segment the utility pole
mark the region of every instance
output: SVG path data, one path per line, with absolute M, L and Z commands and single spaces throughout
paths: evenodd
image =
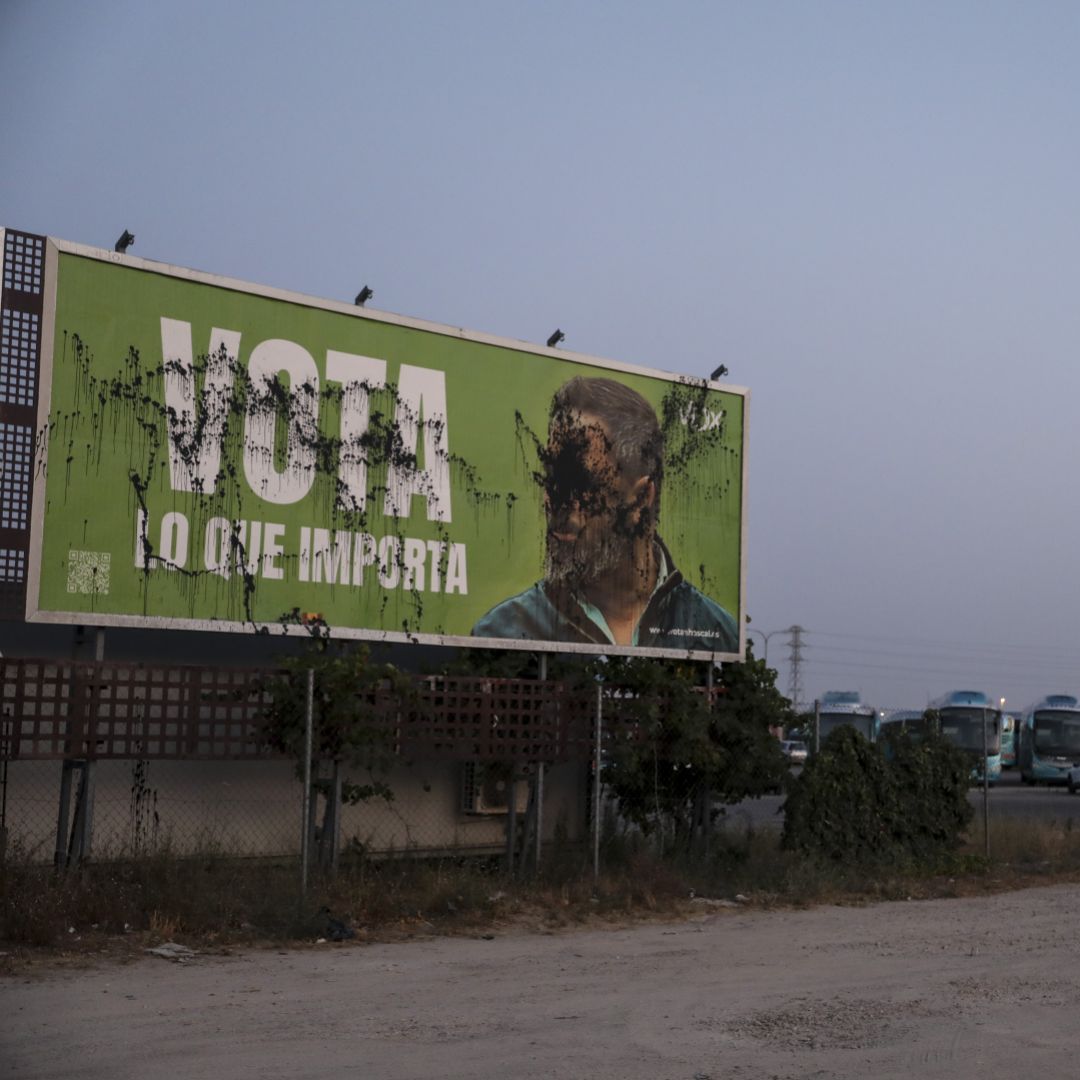
M 802 647 L 802 636 L 806 631 L 800 625 L 792 625 L 787 632 L 790 636 L 789 649 L 790 674 L 789 681 L 789 697 L 794 708 L 798 710 L 802 696 L 801 677 Z

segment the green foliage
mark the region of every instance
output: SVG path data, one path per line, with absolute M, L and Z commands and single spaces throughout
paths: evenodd
M 834 730 L 822 743 L 820 752 L 810 758 L 799 777 L 792 782 L 786 802 L 783 841 L 785 847 L 821 854 L 837 861 L 864 862 L 892 847 L 891 828 L 896 817 L 895 792 L 884 754 L 851 726 L 843 726 Z
M 284 659 L 281 674 L 270 683 L 273 703 L 268 712 L 262 734 L 268 746 L 297 760 L 299 772 L 303 759 L 308 673 L 314 671 L 313 718 L 313 760 L 332 761 L 367 771 L 371 780 L 364 784 L 344 782 L 341 795 L 344 802 L 357 803 L 377 796 L 389 800 L 394 796 L 384 779 L 395 762 L 395 726 L 380 719 L 374 700 L 379 691 L 391 691 L 404 708 L 413 694 L 411 679 L 390 664 L 372 662 L 367 648 L 337 648 L 321 638 L 307 655 Z
M 853 864 L 931 860 L 957 847 L 973 812 L 967 798 L 971 762 L 952 744 L 933 731 L 916 738 L 903 731 L 887 734 L 882 744 L 872 744 L 850 725 L 834 729 L 791 786 L 785 808 L 783 844 L 786 848 L 819 855 L 836 862 Z
M 885 735 L 884 747 L 902 802 L 902 834 L 906 850 L 917 859 L 932 858 L 944 851 L 956 848 L 974 813 L 968 798 L 972 760 L 932 727 L 924 732 L 892 732 Z
M 753 656 L 752 650 L 748 647 L 746 661 L 740 664 L 727 664 L 722 667 L 718 684 L 722 691 L 713 713 L 712 738 L 722 752 L 709 782 L 715 797 L 728 805 L 779 788 L 787 774 L 787 765 L 779 749 L 778 741 L 769 729 L 784 729 L 793 717 L 790 701 L 776 689 L 777 671 Z
M 789 706 L 774 688 L 775 674 L 761 661 L 724 665 L 718 683 L 721 693 L 712 707 L 699 684 L 701 665 L 634 658 L 616 658 L 592 666 L 591 675 L 604 677 L 606 715 L 610 735 L 603 777 L 618 801 L 621 814 L 645 832 L 672 826 L 676 839 L 691 837 L 696 814 L 711 813 L 711 803 L 732 803 L 779 788 L 786 769 L 775 738 L 768 732 L 771 724 L 784 722 Z
M 481 676 L 489 678 L 537 678 L 539 670 L 538 654 L 525 650 L 464 648 L 441 666 L 441 674 L 457 676 Z

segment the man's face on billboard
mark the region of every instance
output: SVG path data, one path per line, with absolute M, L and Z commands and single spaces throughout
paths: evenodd
M 635 543 L 650 526 L 650 517 L 644 511 L 653 490 L 648 477 L 627 478 L 618 467 L 608 429 L 601 419 L 591 414 L 572 411 L 554 416 L 544 457 L 545 507 L 547 518 L 547 580 L 576 587 L 585 586 L 623 566 L 628 572 L 634 568 Z

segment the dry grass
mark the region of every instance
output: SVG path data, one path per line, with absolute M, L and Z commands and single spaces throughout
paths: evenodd
M 700 898 L 722 899 L 757 908 L 969 895 L 1061 881 L 1080 881 L 1080 832 L 1064 824 L 992 823 L 993 860 L 984 860 L 981 828 L 976 824 L 963 849 L 937 867 L 862 869 L 822 864 L 780 849 L 775 831 L 727 830 L 715 835 L 709 853 L 658 856 L 640 839 L 607 837 L 603 849 L 603 873 L 594 884 L 587 855 L 569 847 L 555 851 L 539 878 L 509 879 L 494 859 L 371 859 L 347 863 L 335 879 L 314 879 L 302 904 L 296 863 L 234 859 L 218 851 L 181 859 L 166 852 L 140 859 L 93 864 L 63 875 L 11 853 L 0 866 L 0 971 L 39 962 L 72 963 L 103 955 L 135 956 L 148 946 L 172 939 L 207 952 L 265 944 L 313 942 L 328 932 L 324 908 L 356 928 L 359 942 L 443 934 L 486 934 L 514 927 L 542 932 L 582 926 L 701 914 Z

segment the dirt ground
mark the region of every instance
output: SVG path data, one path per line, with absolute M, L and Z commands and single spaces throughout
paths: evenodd
M 708 907 L 694 921 L 552 934 L 498 933 L 492 938 L 443 938 L 389 945 L 330 944 L 171 961 L 148 956 L 128 964 L 107 963 L 87 970 L 50 969 L 6 978 L 0 985 L 0 1077 L 106 1080 L 159 1077 L 181 1080 L 342 1078 L 649 1078 L 653 1080 L 766 1080 L 1037 1075 L 1042 1080 L 1080 1076 L 1080 943 L 1080 885 L 1058 885 L 991 896 L 780 912 Z

